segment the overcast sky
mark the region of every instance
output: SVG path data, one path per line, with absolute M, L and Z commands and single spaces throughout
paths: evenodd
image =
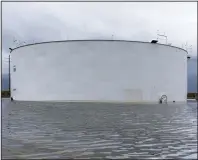
M 157 29 L 161 34 L 165 32 L 168 37 L 168 42 L 175 46 L 181 47 L 184 43 L 188 42 L 188 44 L 193 46 L 191 55 L 197 55 L 197 2 L 117 2 L 103 2 L 98 3 L 94 2 L 81 3 L 77 2 L 36 2 L 3 2 L 2 7 L 2 33 L 3 43 L 2 48 L 3 52 L 2 60 L 3 58 L 3 73 L 7 72 L 7 64 L 4 59 L 8 57 L 9 47 L 15 47 L 20 44 L 13 42 L 16 39 L 21 42 L 31 43 L 36 42 L 56 40 L 87 39 L 112 39 L 113 34 L 113 39 L 133 40 L 142 41 L 151 41 L 152 39 L 157 37 Z M 165 41 L 161 39 L 160 43 L 165 43 Z

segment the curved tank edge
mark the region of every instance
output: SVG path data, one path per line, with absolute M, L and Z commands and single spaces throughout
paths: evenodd
M 54 43 L 69 42 L 75 42 L 90 41 L 110 41 L 114 42 L 112 41 L 124 42 L 128 42 L 143 43 L 147 43 L 152 44 L 151 42 L 137 41 L 121 40 L 103 40 L 91 39 L 89 40 L 70 40 L 54 41 L 48 41 L 35 43 L 23 45 L 12 49 L 10 52 L 10 53 L 15 50 L 23 47 L 26 47 L 34 45 L 43 44 L 50 43 Z M 188 53 L 187 50 L 184 49 L 179 47 L 167 45 L 165 44 L 156 43 L 153 45 L 161 45 L 169 47 L 176 48 L 182 50 Z

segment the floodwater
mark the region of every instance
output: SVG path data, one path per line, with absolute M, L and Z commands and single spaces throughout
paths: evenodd
M 2 107 L 2 158 L 9 158 L 28 159 L 35 158 L 39 159 L 60 158 L 71 158 L 80 159 L 84 158 L 88 159 L 105 158 L 115 159 L 128 158 L 132 159 L 141 158 L 189 158 L 197 158 L 197 102 L 190 102 L 186 105 L 168 105 L 164 104 L 156 105 L 139 105 L 121 104 L 89 103 L 55 103 L 21 102 L 14 102 L 4 99 Z

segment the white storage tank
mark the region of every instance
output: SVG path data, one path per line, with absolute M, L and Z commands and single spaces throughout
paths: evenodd
M 157 103 L 161 100 L 169 102 L 186 102 L 187 96 L 187 51 L 180 48 L 156 43 L 118 40 L 72 40 L 70 41 L 62 41 L 46 42 L 22 46 L 14 49 L 11 53 L 11 95 L 14 100 L 27 101 L 70 101 L 113 102 L 124 102 Z

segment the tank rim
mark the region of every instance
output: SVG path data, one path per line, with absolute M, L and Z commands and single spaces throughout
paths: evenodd
M 154 44 L 150 42 L 141 41 L 137 41 L 123 40 L 111 40 L 95 39 L 84 39 L 82 40 L 68 40 L 52 41 L 48 41 L 33 43 L 28 44 L 16 47 L 12 49 L 11 49 L 10 53 L 15 50 L 20 48 L 34 45 L 43 44 L 50 43 L 54 43 L 69 42 L 74 42 L 89 41 L 107 41 L 116 42 L 114 41 L 121 42 L 128 42 L 143 43 L 148 43 L 152 45 L 162 45 L 164 46 L 176 48 L 184 51 L 188 53 L 187 50 L 184 49 L 179 47 L 167 45 L 168 44 L 154 43 Z

